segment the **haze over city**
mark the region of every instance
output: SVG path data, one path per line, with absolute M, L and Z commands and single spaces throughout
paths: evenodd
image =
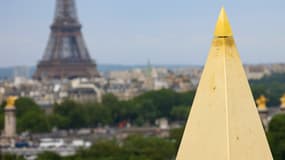
M 149 0 L 139 1 L 125 0 L 121 1 L 113 0 L 106 1 L 92 0 L 85 0 L 84 3 L 77 1 L 77 7 L 80 21 L 83 26 L 84 37 L 92 58 L 96 59 L 98 64 L 146 64 L 149 58 L 153 64 L 183 64 L 190 65 L 197 64 L 201 65 L 205 62 L 209 49 L 215 25 L 215 20 L 221 6 L 225 5 L 228 11 L 238 48 L 244 63 L 266 63 L 285 62 L 285 57 L 283 44 L 285 40 L 285 24 L 282 19 L 284 14 L 285 1 L 278 0 L 274 1 L 260 1 L 254 0 L 249 2 L 245 0 L 233 2 L 221 1 L 192 1 L 182 0 L 178 1 L 162 0 Z M 40 1 L 36 0 L 22 1 L 3 1 L 0 7 L 0 17 L 2 21 L 0 28 L 0 48 L 1 52 L 0 67 L 20 65 L 25 65 L 34 66 L 41 58 L 47 43 L 50 31 L 49 27 L 53 22 L 55 1 Z

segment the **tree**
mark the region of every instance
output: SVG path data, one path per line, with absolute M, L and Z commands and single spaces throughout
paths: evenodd
M 87 117 L 85 116 L 87 113 L 87 111 L 82 104 L 77 103 L 71 100 L 65 100 L 64 102 L 58 105 L 58 104 L 54 106 L 54 114 L 57 114 L 64 118 L 63 121 L 66 126 L 61 126 L 64 128 L 70 129 L 71 128 L 75 129 L 82 128 L 88 126 L 87 121 Z M 59 118 L 58 116 L 57 118 Z
M 122 141 L 118 142 L 113 140 L 99 141 L 90 148 L 85 150 L 79 150 L 76 155 L 69 157 L 64 158 L 64 160 L 95 160 L 93 159 L 100 160 L 170 160 L 174 159 L 176 152 L 175 146 L 172 140 L 158 138 L 156 137 L 145 137 L 137 135 L 133 135 Z
M 173 106 L 177 104 L 177 98 L 176 100 L 177 95 L 173 90 L 163 89 L 162 90 L 156 91 L 151 91 L 144 94 L 134 99 L 138 102 L 148 100 L 152 101 L 153 104 L 159 112 L 158 115 L 158 117 L 168 117 Z
M 62 158 L 57 154 L 53 152 L 44 152 L 40 154 L 39 153 L 37 160 L 62 160 Z
M 268 138 L 272 151 L 273 155 L 275 160 L 284 160 L 285 158 L 285 120 L 285 114 L 282 114 L 274 116 L 269 124 Z
M 136 135 L 132 136 L 131 136 L 125 140 L 123 147 L 123 148 L 127 153 L 129 158 L 131 159 L 135 159 L 164 160 L 172 160 L 175 155 L 175 148 L 174 143 L 166 139 L 163 139 L 155 137 L 144 137 Z
M 44 112 L 30 111 L 29 111 L 21 117 L 17 119 L 17 130 L 18 132 L 27 131 L 34 133 L 38 133 L 49 132 L 51 128 L 50 127 L 48 123 L 48 121 L 47 117 Z
M 15 103 L 16 109 L 16 114 L 17 118 L 22 116 L 26 114 L 27 112 L 31 112 L 31 111 L 35 112 L 39 112 L 41 111 L 40 107 L 30 98 L 22 97 L 18 99 L 17 99 Z
M 107 94 L 103 96 L 102 100 L 102 104 L 111 111 L 111 115 L 113 120 L 114 120 L 115 123 L 119 123 L 121 121 L 122 113 L 121 103 L 118 99 L 117 97 L 116 97 L 112 94 Z
M 21 156 L 14 155 L 8 154 L 4 154 L 0 152 L 0 159 L 3 160 L 26 160 Z
M 47 116 L 49 125 L 52 128 L 65 129 L 69 129 L 67 127 L 69 123 L 69 122 L 68 118 L 59 114 L 55 113 Z
M 114 107 L 114 109 L 117 105 L 119 101 L 117 97 L 112 94 L 105 94 L 102 98 L 102 103 L 107 106 L 112 107 Z
M 93 125 L 91 126 L 105 125 L 110 124 L 112 122 L 112 118 L 111 114 L 112 114 L 110 109 L 100 104 L 95 104 L 95 105 L 87 107 L 88 113 L 87 111 L 89 118 L 89 124 Z
M 194 91 L 190 91 L 181 93 L 177 93 L 177 104 L 175 105 L 190 106 L 191 106 L 196 92 L 194 89 Z
M 56 113 L 63 116 L 68 115 L 70 115 L 73 110 L 78 107 L 78 104 L 74 101 L 68 99 L 64 101 L 60 104 L 55 104 L 53 108 L 54 112 L 55 113 Z
M 170 130 L 170 137 L 169 137 L 170 139 L 175 141 L 175 146 L 177 151 L 178 149 L 180 144 L 184 131 L 185 128 L 183 126 L 182 128 L 178 128 Z
M 116 141 L 100 141 L 92 146 L 90 149 L 78 151 L 80 152 L 73 158 L 75 159 L 80 157 L 80 160 L 89 160 L 94 159 L 95 156 L 96 158 L 96 160 L 120 160 L 127 159 L 123 157 L 125 157 L 128 155 L 124 155 L 122 150 L 119 146 Z
M 4 113 L 1 113 L 0 111 L 0 129 L 1 131 L 3 127 L 4 129 Z
M 186 106 L 177 106 L 173 107 L 170 114 L 171 118 L 171 119 L 180 121 L 184 121 L 184 122 L 186 121 L 189 114 L 190 107 Z
M 153 124 L 158 116 L 158 111 L 156 107 L 150 99 L 145 99 L 147 100 L 141 100 L 140 103 L 136 104 L 136 112 L 137 118 L 136 116 L 135 122 L 139 125 L 143 125 L 141 124 L 148 123 Z

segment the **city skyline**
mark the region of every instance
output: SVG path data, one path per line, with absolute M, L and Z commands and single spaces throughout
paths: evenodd
M 83 30 L 88 48 L 92 57 L 97 60 L 98 64 L 124 64 L 128 65 L 137 64 L 146 64 L 149 58 L 153 64 L 169 64 L 200 65 L 204 63 L 209 50 L 208 46 L 213 34 L 215 17 L 219 11 L 221 5 L 225 5 L 231 20 L 232 27 L 237 36 L 235 36 L 241 57 L 244 63 L 262 63 L 285 62 L 285 56 L 282 43 L 285 39 L 285 33 L 284 31 L 285 23 L 280 20 L 284 14 L 285 2 L 280 0 L 273 3 L 265 2 L 261 2 L 256 0 L 249 2 L 244 0 L 237 2 L 226 2 L 222 0 L 210 2 L 203 1 L 197 2 L 182 0 L 178 2 L 157 0 L 155 2 L 148 0 L 141 2 L 134 2 L 130 0 L 120 1 L 104 1 L 85 0 L 84 3 L 78 0 L 77 5 L 80 21 L 83 25 Z M 55 1 L 41 1 L 32 0 L 28 1 L 4 1 L 0 7 L 0 17 L 4 22 L 0 28 L 0 46 L 1 54 L 0 67 L 19 65 L 27 65 L 34 66 L 41 57 L 45 49 L 49 34 L 49 27 L 52 23 L 54 11 Z

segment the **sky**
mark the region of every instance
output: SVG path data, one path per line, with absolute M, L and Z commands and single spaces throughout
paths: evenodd
M 240 0 L 236 1 L 224 0 L 120 0 L 77 0 L 77 7 L 80 20 L 83 26 L 82 31 L 90 53 L 92 57 L 99 64 L 121 64 L 126 65 L 147 64 L 148 59 L 154 64 L 197 65 L 201 65 L 205 63 L 213 36 L 216 21 L 221 7 L 225 6 L 232 28 L 239 52 L 244 63 L 251 63 L 255 64 L 264 63 L 285 63 L 285 23 L 284 19 L 285 13 L 285 0 Z M 55 0 L 0 0 L 0 67 L 27 65 L 30 66 L 36 65 L 41 58 L 46 47 L 50 31 L 49 27 L 52 23 L 55 7 Z

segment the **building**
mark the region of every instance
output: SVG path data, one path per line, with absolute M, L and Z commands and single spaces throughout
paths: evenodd
M 76 79 L 72 81 L 71 80 L 71 85 L 68 92 L 69 98 L 78 102 L 87 102 L 92 101 L 101 102 L 102 98 L 102 90 L 101 90 L 93 83 L 83 79 Z

